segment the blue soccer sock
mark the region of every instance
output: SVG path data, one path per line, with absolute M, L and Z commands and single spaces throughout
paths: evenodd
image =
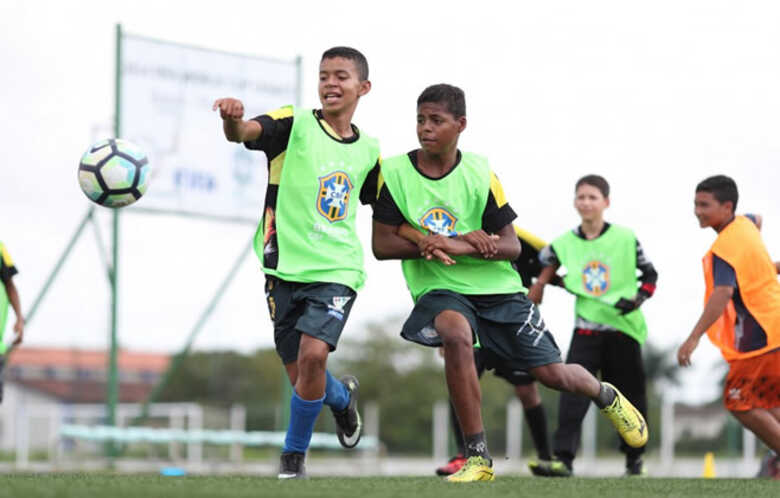
M 350 398 L 349 392 L 343 383 L 332 376 L 330 372 L 326 370 L 326 382 L 324 404 L 329 406 L 334 410 L 340 411 L 346 408 L 349 402 Z
M 322 408 L 324 398 L 310 401 L 304 400 L 298 396 L 296 392 L 293 392 L 290 404 L 290 420 L 282 452 L 286 453 L 290 452 L 305 453 L 310 443 L 315 423 L 318 416 Z

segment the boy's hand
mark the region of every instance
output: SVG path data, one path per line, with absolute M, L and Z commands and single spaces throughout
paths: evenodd
M 434 256 L 434 251 L 439 250 L 448 255 L 451 254 L 460 254 L 460 253 L 454 239 L 438 234 L 432 234 L 425 237 L 418 242 L 418 246 L 420 249 L 422 255 L 429 260 Z
M 423 252 L 423 256 L 428 260 L 435 258 L 440 260 L 444 265 L 449 266 L 456 264 L 456 261 L 451 258 L 447 253 L 440 249 L 434 249 L 430 254 L 426 255 Z
M 683 367 L 691 366 L 691 355 L 698 345 L 700 337 L 695 335 L 691 335 L 679 348 L 677 356 L 679 365 Z
M 13 328 L 16 336 L 11 346 L 16 346 L 22 343 L 23 338 L 23 334 L 25 322 L 23 318 L 18 318 Z
M 491 258 L 497 254 L 498 250 L 496 243 L 500 236 L 494 234 L 489 235 L 481 229 L 457 236 L 457 238 L 468 243 L 478 250 L 482 257 L 487 259 Z
M 220 116 L 223 120 L 231 119 L 232 120 L 241 120 L 244 115 L 244 108 L 243 104 L 240 100 L 233 98 L 220 98 L 222 99 L 217 99 L 213 105 L 212 110 L 215 111 L 219 108 Z
M 626 299 L 621 297 L 613 306 L 621 310 L 621 315 L 625 315 L 639 308 L 642 304 L 647 298 L 647 295 L 639 291 L 632 299 Z
M 531 300 L 534 304 L 539 305 L 542 303 L 543 298 L 544 286 L 539 281 L 535 281 L 532 285 L 529 290 L 528 295 L 529 300 Z

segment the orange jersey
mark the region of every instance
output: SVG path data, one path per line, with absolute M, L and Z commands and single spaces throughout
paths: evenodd
M 728 226 L 721 231 L 712 246 L 703 259 L 703 265 L 705 281 L 705 303 L 709 300 L 714 288 L 713 263 L 713 254 L 727 262 L 735 271 L 740 294 L 747 309 L 760 325 L 767 335 L 767 342 L 765 346 L 751 351 L 741 351 L 736 347 L 735 326 L 737 316 L 733 301 L 729 302 L 723 314 L 707 331 L 709 338 L 721 351 L 725 359 L 730 362 L 736 360 L 754 357 L 780 347 L 780 283 L 777 279 L 777 271 L 763 243 L 759 231 L 752 221 L 743 216 L 737 216 Z

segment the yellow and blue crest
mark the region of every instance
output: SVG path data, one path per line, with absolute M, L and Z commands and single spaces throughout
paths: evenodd
M 318 212 L 331 223 L 345 219 L 347 217 L 350 194 L 353 188 L 353 184 L 346 173 L 341 171 L 337 171 L 319 178 L 320 184 L 318 198 L 316 203 Z
M 457 222 L 457 218 L 447 210 L 439 207 L 429 209 L 420 219 L 419 223 L 421 227 L 428 230 L 432 233 L 452 237 L 456 236 L 455 226 Z
M 583 285 L 587 293 L 597 297 L 604 295 L 609 290 L 610 284 L 610 268 L 602 262 L 594 260 L 588 262 L 583 269 L 582 274 Z

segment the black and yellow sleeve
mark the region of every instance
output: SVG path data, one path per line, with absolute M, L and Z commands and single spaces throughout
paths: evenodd
M 0 280 L 5 282 L 19 272 L 18 271 L 14 264 L 12 259 L 10 255 L 4 245 L 5 244 L 0 243 Z
M 505 226 L 511 223 L 518 217 L 507 201 L 503 188 L 495 174 L 491 172 L 490 190 L 482 218 L 482 227 L 485 232 L 491 233 L 495 233 Z

